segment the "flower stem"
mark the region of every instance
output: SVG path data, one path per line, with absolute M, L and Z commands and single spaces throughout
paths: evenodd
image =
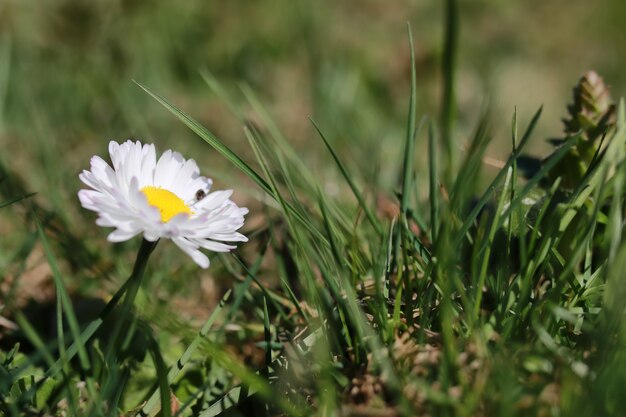
M 130 328 L 131 320 L 131 310 L 141 284 L 148 260 L 158 241 L 151 242 L 144 239 L 139 250 L 132 273 L 128 281 L 128 286 L 121 309 L 120 316 L 110 337 L 107 352 L 107 358 L 114 352 L 121 352 L 124 339 L 130 340 L 130 336 L 120 339 L 120 333 L 123 328 Z

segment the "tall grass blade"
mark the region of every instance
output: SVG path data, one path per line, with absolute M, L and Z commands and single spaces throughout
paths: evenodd
M 85 347 L 80 338 L 80 330 L 73 306 L 63 282 L 60 271 L 57 264 L 56 259 L 52 252 L 47 238 L 44 232 L 38 217 L 34 214 L 35 221 L 44 252 L 46 256 L 51 269 L 58 299 L 60 297 L 61 304 L 70 328 L 73 339 L 77 342 L 77 349 L 81 366 L 85 370 L 89 370 L 91 365 Z M 59 325 L 62 326 L 61 322 Z
M 413 165 L 415 149 L 415 143 L 417 134 L 416 123 L 416 104 L 417 96 L 415 58 L 415 54 L 411 26 L 407 22 L 407 32 L 410 52 L 411 68 L 411 79 L 410 94 L 407 127 L 406 135 L 402 179 L 402 194 L 400 207 L 403 215 L 406 216 L 407 211 L 413 186 L 412 182 L 413 176 Z
M 447 184 L 451 183 L 452 177 L 456 163 L 456 144 L 454 141 L 454 122 L 456 115 L 456 101 L 455 94 L 456 71 L 458 48 L 459 18 L 459 11 L 458 0 L 446 0 L 445 5 L 445 15 L 446 13 L 444 46 L 442 64 L 443 86 L 441 121 L 442 138 L 445 150 L 446 164 L 445 163 L 446 170 L 445 179 Z
M 354 182 L 353 178 L 345 167 L 321 130 L 315 122 L 311 118 L 310 120 L 313 125 L 326 146 L 338 167 L 344 178 L 347 182 L 358 201 L 361 207 L 364 211 L 368 220 L 379 235 L 382 234 L 382 229 L 377 218 L 374 215 L 362 194 Z

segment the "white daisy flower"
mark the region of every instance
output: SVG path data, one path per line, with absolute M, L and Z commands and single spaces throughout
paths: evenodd
M 79 176 L 80 180 L 91 189 L 80 189 L 78 196 L 83 207 L 98 213 L 96 225 L 117 228 L 107 236 L 110 242 L 126 241 L 141 233 L 146 240 L 155 241 L 161 238 L 169 238 L 203 268 L 209 267 L 209 259 L 200 249 L 218 252 L 227 252 L 236 247 L 223 242 L 244 242 L 248 239 L 236 231 L 244 225 L 244 215 L 248 213 L 248 209 L 239 207 L 229 199 L 233 190 L 209 192 L 213 180 L 199 175 L 198 166 L 193 159 L 186 160 L 181 154 L 168 150 L 157 160 L 154 144 L 144 145 L 129 140 L 122 144 L 111 141 L 109 146 L 112 168 L 99 156 L 91 157 L 91 170 L 84 170 Z

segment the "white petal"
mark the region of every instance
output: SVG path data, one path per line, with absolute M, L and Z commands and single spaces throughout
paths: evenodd
M 192 244 L 187 240 L 183 238 L 174 238 L 173 241 L 177 246 L 187 254 L 201 267 L 205 269 L 209 267 L 210 263 L 208 257 L 199 250 L 198 251 L 197 246 Z
M 199 171 L 198 167 L 196 163 L 193 159 L 189 159 L 181 165 L 179 170 L 176 175 L 172 180 L 170 187 L 171 191 L 178 195 L 186 190 L 186 188 L 193 180 L 199 176 Z
M 139 234 L 142 231 L 138 230 L 125 231 L 118 229 L 116 229 L 116 230 L 110 233 L 107 238 L 110 242 L 122 242 L 130 239 Z
M 140 187 L 144 187 L 149 185 L 153 185 L 154 181 L 154 173 L 156 165 L 156 153 L 155 146 L 152 144 L 148 145 L 145 145 L 143 149 L 144 153 L 141 164 L 140 181 Z
M 198 244 L 200 247 L 216 252 L 230 252 L 232 249 L 236 249 L 236 246 L 230 245 L 225 244 L 220 242 L 215 242 L 210 240 L 196 239 L 192 239 L 191 241 Z
M 180 154 L 172 151 L 168 149 L 159 159 L 155 168 L 154 185 L 164 188 L 169 189 L 173 180 L 178 172 L 184 160 Z
M 206 210 L 204 211 L 212 210 L 219 207 L 226 201 L 227 201 L 232 194 L 234 190 L 223 190 L 210 193 L 203 198 L 196 206 L 200 210 Z

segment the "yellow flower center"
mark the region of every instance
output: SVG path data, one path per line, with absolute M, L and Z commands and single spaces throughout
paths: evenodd
M 159 209 L 162 222 L 166 223 L 174 216 L 181 213 L 185 213 L 189 215 L 194 214 L 191 210 L 184 202 L 184 201 L 175 194 L 167 190 L 153 186 L 145 186 L 140 191 L 144 193 L 150 205 Z

